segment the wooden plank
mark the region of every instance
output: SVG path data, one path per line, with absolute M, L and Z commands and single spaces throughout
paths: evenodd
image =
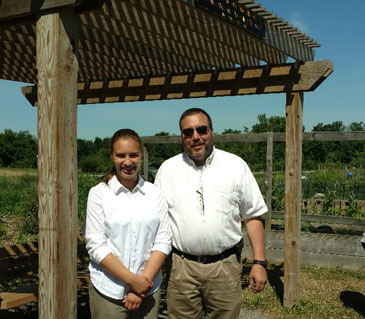
M 64 10 L 40 16 L 37 22 L 37 52 L 38 86 L 38 164 L 39 228 L 39 318 L 76 318 L 77 301 L 76 268 L 77 253 L 76 249 L 77 219 L 77 108 L 77 82 L 78 64 L 76 55 L 78 39 L 78 17 L 72 9 Z
M 302 132 L 302 140 L 305 141 L 365 141 L 365 131 L 361 131 L 357 132 Z M 267 133 L 246 133 L 244 134 L 215 134 L 214 138 L 216 142 L 244 142 L 248 143 L 263 142 L 267 142 Z M 145 143 L 180 143 L 180 136 L 168 136 L 164 137 L 156 136 L 143 136 Z M 273 142 L 285 142 L 285 133 L 273 133 Z M 28 94 L 32 91 L 31 87 L 25 87 L 24 89 Z
M 90 26 L 86 25 L 88 21 L 83 19 L 86 17 L 82 15 L 80 20 L 84 23 L 81 27 L 81 44 L 90 51 L 93 50 L 109 56 L 124 60 L 128 60 L 133 63 L 144 64 L 150 67 L 165 69 L 170 69 L 174 66 L 176 66 L 177 70 L 182 68 L 187 69 L 199 69 L 206 70 L 210 68 L 206 63 L 195 63 L 187 58 L 182 56 L 178 56 L 175 51 L 168 54 L 160 47 L 151 45 L 154 43 L 138 43 L 127 37 L 122 37 L 121 33 L 123 32 L 122 28 L 117 32 L 113 29 L 108 32 L 102 28 L 101 29 L 91 28 Z
M 2 0 L 0 3 L 0 21 L 5 21 L 15 17 L 26 17 L 31 15 L 35 17 L 36 14 L 41 12 L 41 11 L 58 8 L 66 6 L 73 6 L 80 5 L 83 0 L 44 0 L 40 1 L 34 0 Z
M 303 135 L 303 140 L 306 141 L 363 141 L 365 138 L 365 131 L 361 131 L 357 132 L 304 132 Z
M 350 269 L 364 269 L 364 251 L 360 241 L 360 236 L 339 235 L 331 234 L 321 234 L 301 232 L 301 265 L 309 265 L 335 267 L 340 267 Z M 265 255 L 269 261 L 284 262 L 284 238 L 285 236 L 283 231 L 273 231 L 265 230 Z M 242 257 L 252 259 L 252 252 L 249 240 L 245 240 L 245 246 L 242 251 Z M 248 237 L 244 229 L 244 238 Z
M 38 298 L 38 284 L 34 284 L 25 288 L 12 292 L 1 292 L 0 295 L 0 309 L 4 310 L 13 308 L 28 303 L 36 301 Z
M 20 306 L 24 304 L 30 303 L 38 300 L 38 284 L 36 283 L 20 289 L 10 292 L 0 292 L 0 310 L 5 310 Z M 87 271 L 78 273 L 76 282 L 77 286 L 81 286 L 86 285 L 90 283 L 90 277 Z
M 141 8 L 136 8 L 130 4 L 126 5 L 119 1 L 114 1 L 103 6 L 105 16 L 94 14 L 94 12 L 86 13 L 82 19 L 83 23 L 90 29 L 90 26 L 110 36 L 115 36 L 120 39 L 130 41 L 133 47 L 133 51 L 137 51 L 139 45 L 156 49 L 165 53 L 159 57 L 163 58 L 171 55 L 175 63 L 181 62 L 180 57 L 186 62 L 185 68 L 194 61 L 199 65 L 210 64 L 208 65 L 222 68 L 234 67 L 235 63 L 227 59 L 228 57 L 232 60 L 235 55 L 233 53 L 227 57 L 226 50 L 217 51 L 208 49 L 209 39 L 201 37 L 193 43 L 189 43 L 188 37 L 194 38 L 194 34 L 189 34 L 186 29 L 171 24 L 160 16 L 154 16 L 152 12 L 146 12 Z M 105 39 L 98 37 L 97 42 L 102 43 Z M 128 19 L 120 18 L 127 16 Z M 145 24 L 146 20 L 148 23 L 147 27 Z M 147 54 L 151 51 L 145 50 Z M 175 36 L 170 33 L 174 32 Z
M 15 16 L 20 16 L 28 14 L 32 13 L 31 12 L 31 1 L 33 0 L 2 0 L 0 3 L 0 21 L 2 21 L 8 18 Z
M 149 11 L 160 18 L 164 18 L 168 24 L 169 28 L 176 26 L 187 31 L 188 34 L 197 34 L 209 39 L 213 43 L 222 44 L 222 51 L 218 50 L 220 52 L 224 51 L 224 47 L 232 48 L 253 57 L 272 63 L 281 63 L 285 62 L 284 56 L 278 51 L 256 37 L 230 23 L 218 18 L 204 10 L 195 7 L 185 2 L 173 0 L 168 3 L 168 8 L 166 8 L 166 2 L 159 0 L 160 1 L 148 2 L 152 4 L 148 7 Z M 136 6 L 143 8 L 146 4 L 140 0 L 134 0 Z M 250 65 L 248 60 L 242 65 Z M 214 47 L 210 50 L 217 50 Z M 255 43 L 261 41 L 259 45 Z
M 149 175 L 148 168 L 149 159 L 148 156 L 148 152 L 145 146 L 143 149 L 143 159 L 144 163 L 143 170 L 143 176 L 146 181 L 148 181 L 148 173 Z
M 271 225 L 272 205 L 272 176 L 273 154 L 273 132 L 267 132 L 267 142 L 266 163 L 266 204 L 268 208 L 268 212 L 265 215 L 265 229 L 271 229 Z
M 300 296 L 300 237 L 301 215 L 301 182 L 302 160 L 302 124 L 303 92 L 289 94 L 288 92 L 286 106 L 286 140 L 285 163 L 285 239 L 284 244 L 285 250 L 284 273 L 284 307 L 292 307 L 299 302 Z
M 231 96 L 248 94 L 292 92 L 295 86 L 300 92 L 305 91 L 310 91 L 319 85 L 317 84 L 324 80 L 323 76 L 326 72 L 334 70 L 332 61 L 318 61 L 316 62 L 305 62 L 310 65 L 305 68 L 300 67 L 296 64 L 287 64 L 291 69 L 288 75 L 277 74 L 270 76 L 271 70 L 278 67 L 277 65 L 254 67 L 255 68 L 203 71 L 160 75 L 159 78 L 164 78 L 163 84 L 159 85 L 152 84 L 152 79 L 157 76 L 147 76 L 136 78 L 113 79 L 112 81 L 121 80 L 144 80 L 146 84 L 142 87 L 132 87 L 125 85 L 118 87 L 111 87 L 106 80 L 104 86 L 97 90 L 91 89 L 86 85 L 81 89 L 78 90 L 78 97 L 80 100 L 80 104 L 101 103 L 106 102 L 109 97 L 119 97 L 114 101 L 131 101 L 127 97 L 133 96 L 135 101 L 151 100 L 151 97 L 161 100 L 175 98 L 188 98 L 197 93 L 203 93 L 194 97 L 227 96 Z M 30 94 L 25 95 L 34 106 L 36 97 L 35 90 Z M 225 76 L 218 77 L 222 74 L 236 74 L 234 78 Z M 241 91 L 245 89 L 254 89 L 251 91 Z M 247 77 L 248 71 L 251 75 Z M 179 78 L 179 82 L 174 80 Z M 105 79 L 104 77 L 98 80 Z
M 325 224 L 334 224 L 345 225 L 352 226 L 350 225 L 363 226 L 365 229 L 365 220 L 363 219 L 358 219 L 346 217 L 332 216 L 317 215 L 307 214 L 302 213 L 301 216 L 301 220 L 311 222 Z M 272 212 L 272 218 L 275 219 L 285 219 L 285 214 L 281 212 L 274 212 L 276 211 Z

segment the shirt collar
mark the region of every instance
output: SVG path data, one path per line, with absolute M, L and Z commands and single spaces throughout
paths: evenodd
M 109 184 L 110 188 L 111 188 L 116 195 L 117 195 L 122 192 L 126 193 L 130 192 L 131 193 L 139 192 L 138 191 L 143 195 L 145 194 L 145 182 L 141 176 L 139 174 L 138 177 L 138 182 L 135 188 L 131 191 L 121 184 L 115 175 L 110 179 Z
M 188 155 L 184 150 L 183 157 L 183 159 L 189 164 L 194 167 L 197 167 L 195 163 Z M 213 159 L 215 152 L 215 146 L 213 146 L 213 148 L 212 152 L 208 158 L 206 160 L 205 165 L 204 163 L 203 167 L 209 166 L 211 163 Z

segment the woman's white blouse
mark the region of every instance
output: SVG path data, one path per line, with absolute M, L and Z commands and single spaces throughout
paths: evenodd
M 159 190 L 152 184 L 145 181 L 140 177 L 137 186 L 131 191 L 124 187 L 115 176 L 109 181 L 109 185 L 101 183 L 90 189 L 88 198 L 84 228 L 84 236 L 87 248 L 91 261 L 89 266 L 91 282 L 102 294 L 115 299 L 123 299 L 130 289 L 126 283 L 117 279 L 105 271 L 99 264 L 109 253 L 113 253 L 129 270 L 136 274 L 142 273 L 152 251 L 159 251 L 167 255 L 171 252 L 171 234 L 166 203 Z M 154 284 L 150 294 L 158 289 L 162 280 L 161 270 L 154 280 Z

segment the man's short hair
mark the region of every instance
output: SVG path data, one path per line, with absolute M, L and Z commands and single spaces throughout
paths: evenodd
M 179 123 L 180 131 L 181 129 L 181 123 L 184 118 L 188 116 L 195 115 L 193 114 L 198 114 L 202 113 L 203 114 L 207 117 L 208 121 L 209 128 L 212 129 L 213 129 L 212 125 L 212 121 L 210 115 L 204 110 L 200 108 L 191 108 L 186 110 L 182 113 L 182 114 L 180 118 Z

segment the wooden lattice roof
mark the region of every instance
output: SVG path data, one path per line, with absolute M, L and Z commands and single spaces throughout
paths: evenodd
M 21 0 L 2 0 L 0 4 L 0 44 L 2 53 L 0 57 L 0 78 L 37 84 L 35 26 L 36 14 L 51 8 L 69 5 L 78 6 L 81 25 L 79 45 L 79 82 L 114 80 L 119 80 L 131 77 L 151 76 L 192 72 L 259 66 L 263 62 L 270 64 L 284 64 L 289 56 L 299 62 L 314 60 L 314 50 L 319 44 L 269 11 L 253 0 L 241 0 L 239 4 L 262 18 L 265 24 L 265 38 L 262 39 L 223 19 L 201 8 L 194 5 L 193 1 L 173 0 L 168 1 L 120 0 L 95 1 L 65 0 L 41 1 Z
M 319 44 L 253 0 L 231 1 L 250 16 L 259 19 L 264 29 L 264 35 L 260 36 L 199 6 L 199 1 L 183 0 L 155 1 L 133 0 L 2 0 L 0 4 L 0 78 L 28 83 L 37 84 L 36 54 L 36 16 L 52 9 L 68 6 L 77 8 L 80 20 L 80 34 L 78 46 L 79 71 L 78 104 L 188 98 L 302 91 L 313 91 L 334 69 L 331 61 L 314 62 L 314 50 Z M 24 88 L 23 92 L 31 103 L 36 106 L 37 86 Z M 287 64 L 289 56 L 296 63 Z

